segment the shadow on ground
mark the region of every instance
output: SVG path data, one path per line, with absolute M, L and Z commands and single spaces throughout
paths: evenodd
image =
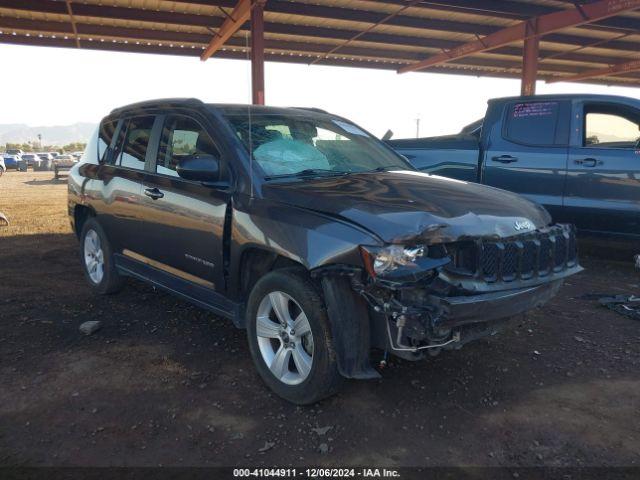
M 57 179 L 53 178 L 49 179 L 37 179 L 31 180 L 24 182 L 24 184 L 34 186 L 57 185 L 65 184 L 67 181 L 66 177 L 62 178 L 62 177 Z M 53 172 L 52 175 L 53 177 Z
M 362 465 L 631 465 L 640 462 L 640 336 L 637 323 L 580 298 L 590 292 L 638 293 L 640 278 L 628 265 L 594 259 L 586 261 L 587 271 L 569 280 L 553 303 L 512 324 L 503 334 L 420 363 L 392 361 L 379 382 L 348 382 L 341 394 L 312 407 L 295 407 L 272 395 L 260 381 L 250 361 L 244 333 L 223 320 L 139 282 L 129 281 L 120 294 L 96 298 L 84 284 L 73 234 L 20 236 L 0 239 L 0 359 L 0 457 L 2 464 L 55 465 Z M 92 336 L 82 336 L 77 327 L 86 320 L 102 320 L 103 328 Z M 320 453 L 320 444 L 328 445 L 328 454 Z

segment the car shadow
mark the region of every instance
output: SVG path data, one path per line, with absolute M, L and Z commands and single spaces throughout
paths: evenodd
M 91 292 L 84 279 L 73 233 L 5 236 L 0 251 L 0 337 L 1 379 L 0 400 L 0 458 L 9 455 L 17 462 L 97 465 L 110 455 L 120 464 L 151 464 L 159 458 L 168 465 L 240 464 L 244 461 L 292 464 L 303 459 L 322 466 L 332 462 L 347 465 L 375 464 L 430 465 L 538 465 L 571 466 L 596 461 L 629 465 L 638 451 L 637 427 L 631 424 L 640 396 L 637 362 L 637 324 L 580 298 L 582 294 L 609 289 L 612 277 L 621 288 L 635 283 L 635 273 L 631 267 L 600 260 L 587 261 L 578 280 L 568 281 L 558 297 L 494 337 L 416 363 L 390 358 L 379 381 L 348 381 L 341 393 L 310 407 L 294 407 L 269 392 L 252 365 L 245 334 L 228 321 L 133 279 L 117 294 L 98 297 Z M 102 322 L 102 329 L 88 337 L 78 332 L 79 325 L 90 320 Z M 318 449 L 323 442 L 329 447 L 330 457 Z M 265 448 L 273 448 L 267 456 L 262 455 Z M 373 362 L 383 359 L 378 351 Z
M 55 179 L 56 178 L 38 180 L 34 179 L 29 181 L 23 182 L 27 185 L 56 185 L 61 184 L 66 182 L 66 177 L 63 178 Z

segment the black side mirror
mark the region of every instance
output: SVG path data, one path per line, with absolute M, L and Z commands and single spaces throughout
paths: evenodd
M 215 156 L 207 154 L 193 154 L 181 158 L 178 163 L 176 170 L 180 177 L 189 180 L 204 182 L 217 182 L 220 178 L 220 160 Z

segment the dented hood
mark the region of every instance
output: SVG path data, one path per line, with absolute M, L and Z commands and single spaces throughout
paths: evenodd
M 270 182 L 263 185 L 263 195 L 267 199 L 336 216 L 355 224 L 371 232 L 386 242 L 397 243 L 422 239 L 429 242 L 445 242 L 480 236 L 498 238 L 509 237 L 548 225 L 552 219 L 542 207 L 518 195 L 502 190 L 473 183 L 435 176 L 415 171 L 389 171 L 391 172 L 360 173 L 334 177 L 307 178 L 283 182 Z

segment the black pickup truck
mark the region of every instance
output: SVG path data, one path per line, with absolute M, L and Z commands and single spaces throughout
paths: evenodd
M 462 180 L 481 183 L 519 193 L 546 207 L 556 221 L 574 223 L 582 233 L 611 235 L 637 240 L 640 236 L 640 100 L 625 97 L 592 95 L 541 95 L 533 97 L 500 98 L 489 101 L 485 118 L 470 125 L 455 135 L 427 138 L 388 140 L 389 144 L 421 171 Z

